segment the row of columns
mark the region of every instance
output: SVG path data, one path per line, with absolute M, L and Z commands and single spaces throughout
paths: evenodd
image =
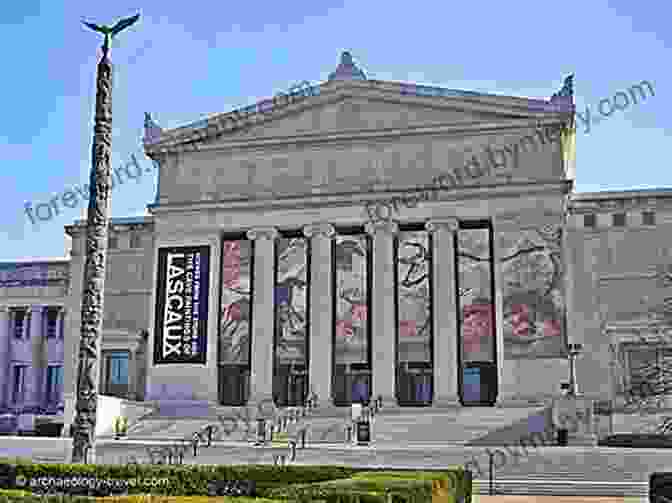
M 456 318 L 455 269 L 453 236 L 458 228 L 457 218 L 429 221 L 425 228 L 433 234 L 433 266 L 433 298 L 436 306 L 434 320 L 434 405 L 455 406 L 459 404 L 458 391 L 458 338 Z M 394 240 L 399 228 L 394 221 L 369 222 L 364 229 L 373 239 L 373 290 L 371 294 L 372 310 L 372 397 L 381 396 L 385 405 L 396 405 L 395 392 L 396 370 L 395 321 Z M 310 241 L 310 286 L 309 319 L 310 327 L 309 380 L 311 389 L 323 403 L 332 403 L 332 335 L 333 316 L 331 299 L 332 295 L 332 238 L 335 233 L 334 225 L 326 223 L 316 223 L 304 227 L 303 232 Z M 274 227 L 252 229 L 247 232 L 248 239 L 255 241 L 254 252 L 252 330 L 251 392 L 250 401 L 253 405 L 272 398 L 274 318 L 275 239 L 280 235 Z
M 14 330 L 16 311 L 6 306 L 0 306 L 0 371 L 3 377 L 3 384 L 0 388 L 0 404 L 7 406 L 11 405 L 14 382 L 13 375 L 13 368 L 15 363 L 26 365 L 28 369 L 25 385 L 27 392 L 24 396 L 24 404 L 28 406 L 38 406 L 43 396 L 43 391 L 48 363 L 48 354 L 45 346 L 46 334 L 46 321 L 43 315 L 47 308 L 43 306 L 32 306 L 28 308 L 24 319 L 22 339 L 16 339 Z M 64 324 L 66 313 L 65 308 L 60 308 L 56 337 L 63 340 L 64 336 Z

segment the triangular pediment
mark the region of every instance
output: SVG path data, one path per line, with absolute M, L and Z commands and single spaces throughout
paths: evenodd
M 481 98 L 408 96 L 375 88 L 345 87 L 334 89 L 327 89 L 316 96 L 308 96 L 299 102 L 264 113 L 256 113 L 241 122 L 238 127 L 222 129 L 215 135 L 210 134 L 200 141 L 209 146 L 258 140 L 285 139 L 308 135 L 312 137 L 327 136 L 342 133 L 357 133 L 412 130 L 444 126 L 455 127 L 464 126 L 472 129 L 481 125 L 499 126 L 514 125 L 522 119 L 527 120 L 540 117 L 540 110 L 531 110 L 517 99 L 489 96 Z
M 147 153 L 180 149 L 181 144 L 214 146 L 277 139 L 281 141 L 301 137 L 319 138 L 342 134 L 380 134 L 419 130 L 425 128 L 473 131 L 483 126 L 490 128 L 515 128 L 536 121 L 561 120 L 567 110 L 557 104 L 540 100 L 481 94 L 470 92 L 370 80 L 366 81 L 329 82 L 308 88 L 298 94 L 283 94 L 247 107 L 211 117 L 183 127 L 159 132 L 159 137 L 146 143 Z
M 463 109 L 404 103 L 402 100 L 395 101 L 352 96 L 340 97 L 325 103 L 319 103 L 258 124 L 220 135 L 218 141 L 245 140 L 257 138 L 283 138 L 301 135 L 324 135 L 338 133 L 376 131 L 416 128 L 426 126 L 452 125 L 485 123 L 515 118 L 503 114 L 487 113 Z

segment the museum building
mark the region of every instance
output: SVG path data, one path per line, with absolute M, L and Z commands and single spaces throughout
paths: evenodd
M 300 405 L 313 392 L 321 403 L 343 406 L 379 397 L 389 407 L 517 406 L 543 402 L 560 394 L 560 383 L 570 381 L 568 343 L 583 344 L 575 365 L 579 391 L 595 400 L 616 400 L 632 380 L 631 362 L 667 357 L 666 337 L 672 333 L 668 306 L 672 241 L 672 189 L 575 194 L 574 190 L 575 132 L 572 78 L 549 100 L 512 97 L 369 79 L 347 53 L 325 83 L 300 86 L 245 108 L 213 116 L 184 127 L 163 131 L 146 113 L 144 153 L 160 165 L 156 200 L 148 206 L 150 216 L 110 219 L 100 378 L 100 392 L 133 400 L 186 398 L 235 407 L 271 398 L 280 406 Z M 65 227 L 73 242 L 69 258 L 59 262 L 2 264 L 0 282 L 0 364 L 5 380 L 0 396 L 5 410 L 38 407 L 40 414 L 64 414 L 65 424 L 73 420 L 84 258 L 85 221 Z

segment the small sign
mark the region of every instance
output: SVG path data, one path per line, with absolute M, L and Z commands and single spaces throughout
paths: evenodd
M 361 417 L 362 413 L 362 405 L 359 403 L 353 403 L 351 407 L 352 407 L 352 421 L 356 421 Z

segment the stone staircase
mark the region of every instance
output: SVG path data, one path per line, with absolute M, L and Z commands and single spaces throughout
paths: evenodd
M 540 407 L 513 408 L 479 407 L 442 409 L 429 407 L 415 408 L 387 407 L 378 412 L 372 422 L 372 440 L 379 445 L 464 445 L 497 431 L 506 433 L 512 425 L 523 422 L 530 416 L 540 412 Z M 133 440 L 150 441 L 177 441 L 189 438 L 209 425 L 216 425 L 219 431 L 213 436 L 213 441 L 252 442 L 256 440 L 257 425 L 252 408 L 206 405 L 202 403 L 197 407 L 183 408 L 184 415 L 177 417 L 173 413 L 180 408 L 159 408 L 130 425 L 126 437 Z M 346 427 L 350 422 L 350 409 L 332 407 L 307 411 L 307 417 L 301 417 L 289 427 L 290 432 L 306 428 L 306 444 L 345 443 L 347 434 Z M 518 440 L 512 429 L 511 434 L 498 437 L 502 443 Z M 279 414 L 287 414 L 287 409 L 278 409 Z M 98 438 L 112 438 L 111 434 Z M 162 414 L 162 409 L 170 413 Z
M 620 498 L 621 501 L 633 503 L 644 503 L 649 501 L 649 482 L 633 482 L 629 481 L 617 482 L 577 481 L 562 478 L 552 479 L 544 477 L 539 479 L 501 480 L 494 482 L 494 495 L 524 495 L 547 496 L 598 496 Z M 477 480 L 473 482 L 474 494 L 485 495 L 490 494 L 489 480 Z M 618 501 L 614 499 L 609 501 Z

